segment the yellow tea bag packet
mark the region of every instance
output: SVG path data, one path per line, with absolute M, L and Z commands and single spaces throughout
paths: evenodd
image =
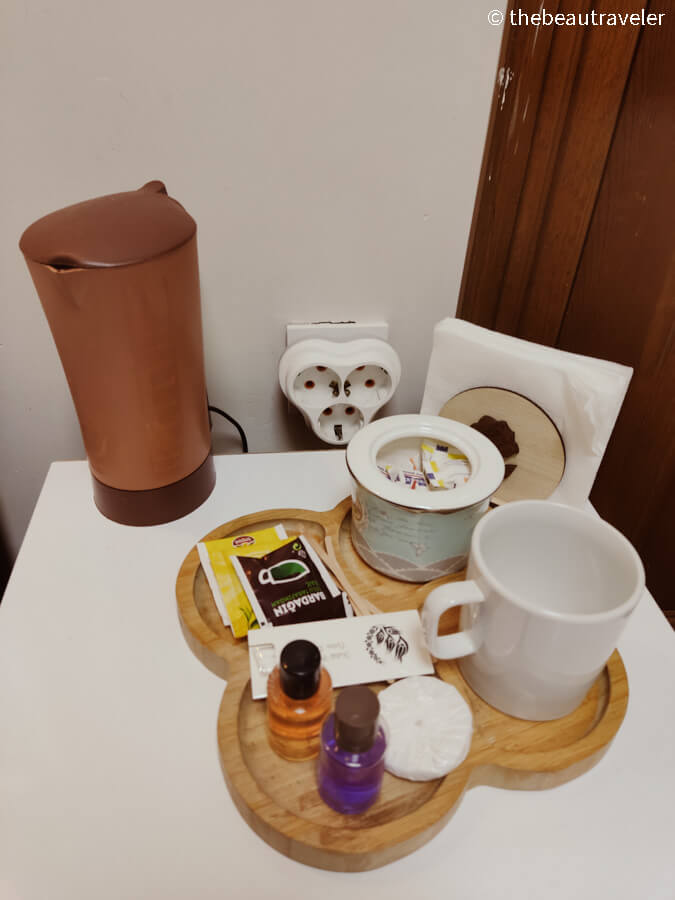
M 244 637 L 250 629 L 259 627 L 254 611 L 230 560 L 230 555 L 247 556 L 258 558 L 283 545 L 288 539 L 285 528 L 281 524 L 242 535 L 198 543 L 197 547 L 201 563 L 218 609 L 224 624 L 230 626 L 235 637 Z

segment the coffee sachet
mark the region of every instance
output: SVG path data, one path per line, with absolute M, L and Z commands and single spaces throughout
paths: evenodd
M 347 595 L 340 590 L 310 544 L 301 535 L 259 558 L 231 556 L 231 560 L 261 627 L 267 624 L 284 625 L 344 617 L 353 614 Z

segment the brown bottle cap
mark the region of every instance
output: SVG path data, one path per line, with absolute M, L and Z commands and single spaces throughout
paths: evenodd
M 19 246 L 25 257 L 33 261 L 58 268 L 104 268 L 131 265 L 149 260 L 178 248 L 192 238 L 196 231 L 196 223 L 180 204 L 168 195 L 162 181 L 152 181 L 138 190 L 107 195 L 82 202 L 48 214 L 30 225 L 22 235 Z
M 374 692 L 366 686 L 360 685 L 345 688 L 338 697 L 335 708 L 335 738 L 340 748 L 350 752 L 362 752 L 368 750 L 374 743 L 380 707 L 379 700 Z

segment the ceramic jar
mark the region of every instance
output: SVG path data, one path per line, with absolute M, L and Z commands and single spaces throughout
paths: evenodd
M 421 583 L 456 572 L 465 567 L 473 529 L 488 507 L 490 498 L 504 479 L 504 462 L 495 445 L 481 433 L 467 425 L 440 417 L 425 415 L 399 415 L 378 420 L 366 426 L 354 436 L 347 448 L 347 464 L 352 480 L 352 510 L 351 535 L 355 550 L 368 565 L 386 575 L 400 580 Z M 451 489 L 432 489 L 418 485 L 414 489 L 400 481 L 392 481 L 382 471 L 390 462 L 412 457 L 418 459 L 422 441 L 441 443 L 454 448 L 467 459 L 470 471 L 467 481 Z

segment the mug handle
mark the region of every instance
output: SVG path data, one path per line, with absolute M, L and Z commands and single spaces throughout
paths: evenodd
M 425 600 L 421 617 L 425 640 L 430 653 L 438 659 L 452 659 L 469 655 L 477 650 L 482 642 L 476 628 L 466 629 L 450 635 L 439 636 L 438 629 L 441 616 L 448 609 L 466 604 L 484 602 L 486 597 L 474 581 L 463 581 L 441 585 L 430 592 Z

